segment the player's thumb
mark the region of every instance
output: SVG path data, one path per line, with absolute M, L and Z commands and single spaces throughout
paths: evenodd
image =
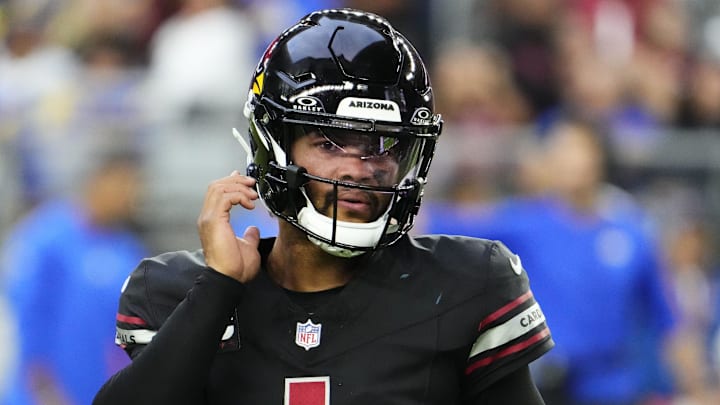
M 259 229 L 255 226 L 250 226 L 246 228 L 246 229 L 243 235 L 243 239 L 245 239 L 249 244 L 255 248 L 257 248 L 259 244 L 260 237 L 260 233 Z

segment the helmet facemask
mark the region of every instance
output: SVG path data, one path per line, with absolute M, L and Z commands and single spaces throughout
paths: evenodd
M 415 134 L 396 126 L 393 132 L 346 129 L 354 126 L 349 120 L 340 128 L 290 123 L 269 127 L 260 120 L 251 119 L 250 130 L 253 160 L 248 173 L 258 179 L 257 189 L 261 198 L 269 210 L 306 233 L 309 239 L 328 253 L 343 257 L 352 257 L 393 243 L 411 228 L 419 204 L 435 142 L 435 135 Z M 319 175 L 313 168 L 334 170 L 345 163 L 361 166 L 360 172 L 350 173 L 341 169 L 330 177 Z

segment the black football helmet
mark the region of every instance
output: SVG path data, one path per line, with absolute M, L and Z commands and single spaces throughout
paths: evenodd
M 374 14 L 351 9 L 336 9 L 313 12 L 285 31 L 267 47 L 254 73 L 244 113 L 249 120 L 250 149 L 247 173 L 257 179 L 257 192 L 270 211 L 305 232 L 311 240 L 331 255 L 349 257 L 392 244 L 410 230 L 420 205 L 427 174 L 442 126 L 442 120 L 433 110 L 433 93 L 424 63 L 410 42 L 384 19 Z M 315 176 L 296 164 L 290 152 L 293 140 L 309 129 L 328 134 L 350 131 L 375 145 L 372 153 L 387 153 L 392 147 L 399 165 L 399 175 L 394 184 L 377 186 Z M 339 189 L 354 189 L 390 195 L 388 207 L 380 217 L 369 223 L 357 223 L 338 220 L 336 208 L 330 217 L 322 213 L 313 205 L 305 187 L 311 180 L 331 184 L 336 202 Z M 334 142 L 332 135 L 327 135 L 328 142 Z

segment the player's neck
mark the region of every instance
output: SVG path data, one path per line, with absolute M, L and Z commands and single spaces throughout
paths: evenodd
M 280 231 L 268 258 L 267 264 L 269 276 L 277 283 L 284 288 L 295 291 L 321 291 L 345 285 L 352 277 L 355 260 L 340 258 L 329 255 L 307 239 L 305 234 L 288 224 L 281 223 Z

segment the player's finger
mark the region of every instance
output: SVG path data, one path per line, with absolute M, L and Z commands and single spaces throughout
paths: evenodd
M 254 189 L 243 184 L 231 184 L 219 182 L 213 182 L 208 188 L 205 200 L 205 205 L 212 205 L 220 203 L 224 199 L 226 194 L 241 193 L 245 194 L 249 199 L 253 200 L 258 198 L 258 194 Z
M 227 192 L 223 194 L 222 198 L 222 202 L 224 210 L 228 210 L 235 205 L 239 205 L 245 208 L 250 210 L 255 208 L 255 204 L 253 200 L 257 198 L 257 194 L 250 195 L 242 190 L 237 192 Z
M 203 215 L 210 218 L 219 216 L 223 217 L 227 216 L 234 205 L 240 205 L 246 209 L 251 210 L 255 208 L 254 200 L 258 198 L 256 193 L 252 190 L 247 188 L 239 189 L 236 191 L 226 191 L 222 188 L 216 187 L 208 192 L 201 211 Z
M 229 193 L 238 193 L 236 192 L 244 193 L 252 199 L 257 199 L 258 195 L 257 191 L 252 187 L 245 184 L 231 183 L 233 184 L 219 184 L 215 186 L 215 190 L 212 191 L 221 195 Z
M 233 171 L 230 175 L 217 179 L 216 179 L 209 184 L 209 187 L 211 187 L 222 184 L 241 184 L 249 187 L 253 187 L 256 183 L 256 179 L 252 177 L 240 174 L 236 171 Z
M 237 171 L 233 171 L 229 176 L 217 180 L 218 182 L 225 183 L 238 183 L 243 184 L 249 186 L 254 186 L 256 182 L 255 178 L 248 176 L 239 174 Z

